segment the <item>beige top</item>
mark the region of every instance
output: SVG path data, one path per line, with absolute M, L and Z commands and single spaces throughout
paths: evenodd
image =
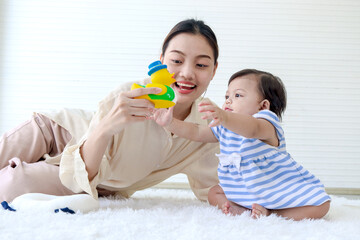
M 202 200 L 207 200 L 207 194 L 210 187 L 218 184 L 217 172 L 218 160 L 215 154 L 219 152 L 218 143 L 203 143 L 195 142 L 175 136 L 151 120 L 131 124 L 123 130 L 120 134 L 114 135 L 108 146 L 102 159 L 98 173 L 93 180 L 89 182 L 84 163 L 79 152 L 79 148 L 84 142 L 94 126 L 102 119 L 111 108 L 120 92 L 129 90 L 132 83 L 127 83 L 110 93 L 104 100 L 99 103 L 99 109 L 95 114 L 78 110 L 65 109 L 56 113 L 42 113 L 50 118 L 65 128 L 72 134 L 73 138 L 66 146 L 62 155 L 52 158 L 47 158 L 46 161 L 53 164 L 60 164 L 60 178 L 63 184 L 74 192 L 80 192 L 84 191 L 97 198 L 97 186 L 109 190 L 116 191 L 127 198 L 136 191 L 153 186 L 178 173 L 183 173 L 187 175 L 191 187 L 196 197 Z M 193 105 L 190 115 L 184 120 L 201 124 L 208 125 L 207 121 L 202 119 L 196 107 L 199 100 Z M 139 84 L 146 84 L 150 79 L 146 79 Z

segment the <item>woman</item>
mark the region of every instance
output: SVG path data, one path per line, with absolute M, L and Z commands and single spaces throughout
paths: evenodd
M 131 82 L 115 90 L 99 103 L 98 111 L 94 115 L 78 110 L 64 110 L 55 114 L 34 114 L 32 119 L 10 132 L 5 134 L 0 141 L 0 201 L 11 201 L 16 197 L 28 192 L 35 192 L 56 195 L 68 195 L 76 193 L 85 192 L 96 198 L 100 195 L 117 194 L 127 197 L 131 196 L 134 192 L 157 184 L 177 173 L 187 174 L 193 193 L 201 200 L 207 200 L 208 189 L 217 184 L 217 160 L 214 154 L 218 152 L 218 145 L 194 142 L 177 137 L 147 118 L 153 111 L 153 104 L 145 99 L 133 99 L 139 95 L 160 93 L 159 88 L 147 88 L 130 90 Z M 165 38 L 160 59 L 162 63 L 167 65 L 170 73 L 175 73 L 174 90 L 177 96 L 177 103 L 174 108 L 174 118 L 206 125 L 208 121 L 202 120 L 196 109 L 198 98 L 205 92 L 217 69 L 218 47 L 215 35 L 211 29 L 201 21 L 190 19 L 178 23 Z M 146 79 L 139 84 L 146 84 L 150 79 Z M 38 160 L 45 157 L 45 161 Z

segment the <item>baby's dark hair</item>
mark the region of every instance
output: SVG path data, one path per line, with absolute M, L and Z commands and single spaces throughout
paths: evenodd
M 254 69 L 245 69 L 235 73 L 231 76 L 229 80 L 228 85 L 236 78 L 241 77 L 247 75 L 254 74 L 258 79 L 258 87 L 261 94 L 263 95 L 264 99 L 267 99 L 270 103 L 270 110 L 276 114 L 279 118 L 281 120 L 284 110 L 285 112 L 287 99 L 286 94 L 286 90 L 283 83 L 279 77 L 275 76 L 270 73 Z

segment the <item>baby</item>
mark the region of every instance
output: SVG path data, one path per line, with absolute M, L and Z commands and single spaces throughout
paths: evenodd
M 208 194 L 209 203 L 220 208 L 224 213 L 237 215 L 251 209 L 251 217 L 256 218 L 274 213 L 289 219 L 300 220 L 309 218 L 314 219 L 322 218 L 328 212 L 330 205 L 330 197 L 326 194 L 323 184 L 312 174 L 295 161 L 286 150 L 284 132 L 280 124 L 281 117 L 286 107 L 286 92 L 282 81 L 277 77 L 267 72 L 251 69 L 245 69 L 233 74 L 228 83 L 228 89 L 225 96 L 225 102 L 222 109 L 209 101 L 202 101 L 198 107 L 199 112 L 203 113 L 202 119 L 212 119 L 211 123 L 207 126 L 181 121 L 172 117 L 172 107 L 168 110 L 163 109 L 156 111 L 152 117 L 156 122 L 178 136 L 195 141 L 206 142 L 220 142 L 219 164 L 218 169 L 219 185 L 212 187 Z

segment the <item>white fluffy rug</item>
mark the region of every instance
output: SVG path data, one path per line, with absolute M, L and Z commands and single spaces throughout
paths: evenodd
M 332 196 L 332 203 L 330 211 L 324 219 L 315 221 L 307 220 L 297 222 L 283 219 L 273 215 L 255 220 L 250 218 L 248 214 L 234 217 L 222 214 L 220 210 L 196 199 L 190 190 L 160 189 L 148 189 L 137 193 L 130 199 L 125 199 L 104 198 L 100 199 L 100 209 L 84 214 L 79 212 L 75 214 L 59 213 L 52 213 L 41 211 L 35 209 L 31 210 L 12 212 L 0 209 L 0 239 L 47 239 L 132 239 L 212 239 L 216 240 L 229 239 L 254 239 L 259 240 L 264 239 L 281 240 L 279 239 L 323 240 L 342 239 L 340 240 L 360 239 L 360 200 L 352 200 L 340 197 Z

